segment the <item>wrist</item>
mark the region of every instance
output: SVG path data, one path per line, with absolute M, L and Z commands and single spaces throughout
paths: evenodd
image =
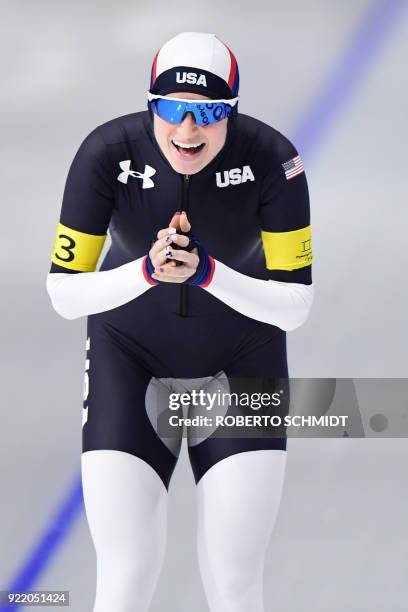
M 149 255 L 147 255 L 143 258 L 142 265 L 142 269 L 143 275 L 146 281 L 152 286 L 162 284 L 161 282 L 156 279 L 152 276 L 154 272 L 154 267 L 150 259 Z
M 196 244 L 198 251 L 199 259 L 199 263 L 197 267 L 196 271 L 193 276 L 186 280 L 186 284 L 198 286 L 202 288 L 206 288 L 212 281 L 215 269 L 215 261 L 205 250 L 197 240 Z

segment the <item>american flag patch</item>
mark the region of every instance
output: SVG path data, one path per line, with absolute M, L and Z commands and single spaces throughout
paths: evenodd
M 300 155 L 297 156 L 290 160 L 282 164 L 282 166 L 285 172 L 286 179 L 289 180 L 293 178 L 298 175 L 304 171 L 303 164 Z

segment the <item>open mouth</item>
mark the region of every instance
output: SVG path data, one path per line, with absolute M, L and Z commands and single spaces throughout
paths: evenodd
M 197 145 L 182 145 L 176 141 L 176 142 L 172 140 L 171 142 L 178 152 L 183 158 L 191 158 L 198 155 L 202 150 L 205 146 L 205 142 Z

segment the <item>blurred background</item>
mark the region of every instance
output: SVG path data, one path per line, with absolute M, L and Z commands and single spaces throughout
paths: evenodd
M 2 205 L 1 427 L 0 464 L 0 590 L 18 586 L 22 589 L 70 590 L 71 610 L 91 612 L 95 589 L 95 555 L 80 497 L 79 476 L 81 444 L 82 383 L 85 360 L 85 318 L 67 322 L 53 311 L 45 287 L 66 174 L 80 142 L 96 126 L 116 116 L 144 109 L 152 59 L 160 46 L 178 32 L 190 30 L 214 32 L 231 47 L 238 59 L 241 81 L 240 111 L 270 124 L 290 138 L 303 156 L 310 189 L 314 251 L 315 302 L 308 322 L 287 338 L 291 377 L 403 377 L 407 375 L 406 275 L 407 257 L 406 154 L 408 87 L 403 77 L 408 49 L 408 9 L 406 0 L 293 0 L 289 3 L 253 0 L 246 4 L 214 2 L 189 3 L 88 0 L 54 1 L 4 0 L 1 5 L 3 126 L 0 144 Z M 278 522 L 270 545 L 265 573 L 266 610 L 280 612 L 405 611 L 407 598 L 407 440 L 385 438 L 377 439 L 289 439 L 286 482 Z M 195 487 L 184 447 L 172 482 L 167 555 L 151 612 L 167 610 L 206 612 L 207 608 L 200 580 L 195 547 Z

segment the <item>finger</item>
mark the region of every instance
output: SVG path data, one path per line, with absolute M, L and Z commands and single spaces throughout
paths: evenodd
M 169 234 L 168 234 L 156 241 L 152 247 L 149 252 L 150 259 L 153 260 L 158 252 L 167 246 L 169 246 L 172 242 L 180 246 L 184 247 L 188 245 L 190 241 L 189 237 L 178 234 Z
M 188 236 L 186 236 L 179 234 L 175 234 L 173 235 L 172 236 L 172 242 L 178 245 L 178 246 L 185 247 L 189 245 L 190 239 Z
M 187 263 L 181 263 L 181 262 L 177 265 L 171 265 L 176 262 L 172 261 L 160 265 L 154 268 L 155 273 L 168 275 L 174 277 L 187 277 L 196 272 L 196 265 L 191 265 Z
M 157 279 L 158 280 L 171 283 L 180 283 L 178 284 L 184 283 L 193 274 L 189 274 L 183 277 L 174 277 L 169 275 L 153 273 L 152 277 Z
M 155 267 L 155 271 L 159 271 L 159 269 L 164 269 L 176 267 L 177 265 L 176 261 L 166 261 L 166 262 L 159 265 L 160 266 Z
M 168 267 L 173 267 L 177 265 L 176 260 L 182 261 L 186 261 L 190 263 L 190 261 L 194 263 L 194 259 L 185 259 L 184 254 L 191 255 L 188 252 L 177 249 L 171 249 L 170 245 L 166 245 L 166 247 L 151 257 L 150 258 L 154 267 L 156 268 L 166 263 L 171 265 Z M 179 253 L 184 253 L 180 258 Z M 197 266 L 198 264 L 198 257 L 197 259 Z
M 152 276 L 154 278 L 161 281 L 171 283 L 181 283 L 184 281 L 183 280 L 176 278 L 170 277 L 163 274 L 158 275 L 160 274 L 153 273 Z
M 151 275 L 158 280 L 163 281 L 167 283 L 182 283 L 188 279 L 194 274 L 190 269 L 186 274 L 181 275 L 171 274 L 167 269 L 163 272 L 155 272 Z
M 174 239 L 174 237 L 178 234 L 171 233 L 167 233 L 165 236 L 157 240 L 151 248 L 149 252 L 149 255 L 152 260 L 154 258 L 157 253 L 171 243 Z
M 169 226 L 178 229 L 180 228 L 180 212 L 178 211 L 176 212 L 175 212 L 170 222 Z
M 184 211 L 183 210 L 180 216 L 180 225 L 181 231 L 186 232 L 190 231 L 191 227 L 191 225 L 188 219 L 187 215 L 188 214 Z
M 151 257 L 150 258 L 153 265 L 156 268 L 166 263 L 167 256 L 166 255 L 166 249 L 163 249 Z
M 171 247 L 167 247 L 169 248 L 165 249 L 166 258 L 173 258 L 176 260 L 181 261 L 189 267 L 197 267 L 199 262 L 199 256 L 193 252 L 189 252 L 181 249 L 171 249 Z
M 155 273 L 160 275 L 163 274 L 173 278 L 180 278 L 184 279 L 190 275 L 191 269 L 187 268 L 185 264 L 179 266 L 171 267 L 167 264 L 160 266 L 154 270 Z
M 162 229 L 157 233 L 157 239 L 161 239 L 161 238 L 165 237 L 170 234 L 175 234 L 177 230 L 177 229 L 173 227 L 170 227 Z

